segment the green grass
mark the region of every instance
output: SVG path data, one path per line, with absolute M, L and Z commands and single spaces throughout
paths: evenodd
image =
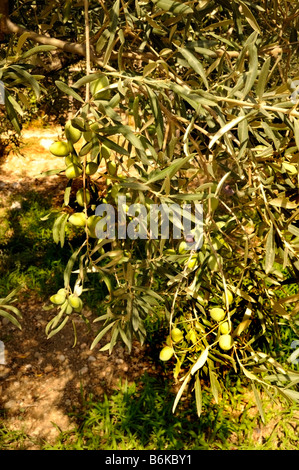
M 174 398 L 174 393 L 163 379 L 144 374 L 139 383 L 124 384 L 109 397 L 105 396 L 100 402 L 91 396 L 82 402 L 82 410 L 75 410 L 73 417 L 76 423 L 71 431 L 62 432 L 54 445 L 44 445 L 43 449 L 60 450 L 223 450 L 278 449 L 291 450 L 297 447 L 296 425 L 294 415 L 297 410 L 293 407 L 281 410 L 268 405 L 266 409 L 266 424 L 262 426 L 253 401 L 244 395 L 245 391 L 239 384 L 237 395 L 227 391 L 218 405 L 214 404 L 211 396 L 207 390 L 203 398 L 203 413 L 198 419 L 193 403 L 188 400 L 180 405 L 178 412 L 174 415 L 171 410 Z M 265 427 L 273 421 L 273 427 Z M 261 430 L 261 437 L 257 431 Z
M 25 450 L 27 445 L 26 442 L 28 442 L 28 438 L 24 432 L 20 431 L 13 431 L 4 426 L 2 428 L 0 425 L 0 450 Z
M 24 194 L 20 194 L 8 201 L 7 206 L 11 206 L 12 203 L 19 203 L 19 208 L 0 207 L 0 297 L 4 297 L 13 289 L 19 286 L 23 286 L 23 295 L 29 296 L 33 294 L 41 299 L 45 300 L 63 286 L 63 273 L 73 249 L 79 246 L 82 241 L 82 236 L 68 227 L 65 245 L 63 249 L 53 241 L 52 229 L 54 221 L 54 217 L 44 221 L 40 220 L 49 213 L 52 207 L 51 196 L 33 191 L 28 191 Z M 103 299 L 102 289 L 98 289 L 99 278 L 95 275 L 91 279 L 89 286 L 92 290 L 85 295 L 87 303 L 94 307 Z M 71 246 L 68 242 L 68 236 L 71 240 Z
M 29 192 L 24 195 L 19 195 L 8 203 L 15 202 L 20 204 L 20 208 L 13 209 L 6 209 L 5 213 L 1 215 L 1 227 L 5 218 L 6 230 L 0 233 L 0 250 L 2 254 L 0 265 L 0 291 L 2 296 L 7 295 L 11 289 L 21 285 L 26 289 L 34 291 L 39 296 L 47 296 L 56 286 L 58 279 L 63 272 L 63 263 L 66 259 L 65 253 L 54 245 L 52 237 L 52 225 L 51 221 L 41 222 L 40 219 L 48 213 L 50 208 L 50 202 L 49 198 L 43 197 L 39 194 L 34 192 Z
M 298 407 L 292 406 L 283 408 L 278 401 L 274 404 L 265 398 L 265 424 L 261 422 L 254 400 L 238 380 L 234 389 L 224 391 L 218 405 L 214 403 L 208 389 L 203 395 L 203 411 L 201 417 L 197 417 L 193 402 L 188 397 L 180 404 L 174 416 L 171 410 L 175 394 L 166 380 L 162 377 L 152 377 L 145 373 L 138 382 L 120 384 L 110 396 L 106 395 L 100 400 L 92 396 L 85 397 L 82 391 L 82 404 L 71 413 L 73 428 L 67 431 L 60 431 L 58 438 L 54 444 L 35 442 L 21 431 L 10 431 L 6 428 L 0 428 L 0 449 L 21 450 L 33 445 L 41 450 L 207 450 L 297 450 L 298 444 L 297 430 L 298 426 Z

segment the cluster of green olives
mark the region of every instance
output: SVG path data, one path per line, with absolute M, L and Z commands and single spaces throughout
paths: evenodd
M 74 294 L 69 294 L 64 288 L 58 290 L 58 292 L 50 297 L 50 301 L 55 305 L 57 306 L 61 306 L 62 309 L 64 309 L 66 314 L 70 315 L 73 311 L 77 312 L 81 312 L 83 305 L 82 301 L 78 295 Z

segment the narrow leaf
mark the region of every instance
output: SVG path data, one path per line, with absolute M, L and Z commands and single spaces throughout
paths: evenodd
M 261 69 L 259 77 L 256 88 L 256 93 L 259 100 L 261 100 L 264 93 L 265 87 L 268 80 L 269 75 L 269 69 L 271 61 L 271 57 L 269 57 L 264 63 Z
M 247 76 L 244 88 L 241 99 L 244 99 L 248 94 L 252 88 L 253 86 L 258 73 L 258 57 L 256 45 L 254 43 L 250 44 L 249 44 L 248 48 L 249 58 L 249 69 L 247 73 Z
M 12 315 L 4 310 L 0 309 L 0 316 L 4 316 L 3 317 L 8 319 L 11 323 L 18 327 L 20 330 L 22 329 L 20 324 L 16 318 Z
M 80 247 L 78 250 L 73 253 L 68 262 L 64 272 L 64 284 L 66 288 L 69 286 L 69 283 L 72 270 L 76 259 L 81 249 Z
M 22 59 L 25 59 L 31 56 L 41 52 L 48 52 L 56 49 L 56 46 L 48 45 L 39 45 L 41 46 L 36 46 L 22 54 Z
M 65 215 L 66 214 L 60 214 L 56 219 L 53 225 L 53 229 L 52 230 L 53 234 L 53 238 L 54 242 L 58 244 L 60 239 L 59 233 L 60 231 L 60 227 L 63 219 Z
M 101 135 L 100 140 L 102 144 L 103 144 L 110 149 L 116 152 L 117 153 L 124 155 L 129 156 L 130 154 L 126 149 L 118 145 L 118 144 L 111 140 L 105 137 L 102 137 Z
M 209 148 L 213 148 L 211 147 L 226 133 L 238 124 L 245 119 L 246 119 L 246 115 L 242 116 L 239 116 L 228 123 L 219 129 L 215 135 L 214 135 L 209 144 Z
M 64 83 L 64 82 L 58 80 L 56 81 L 55 82 L 56 86 L 64 93 L 70 96 L 71 96 L 78 101 L 82 103 L 84 103 L 84 100 L 71 88 Z
M 188 373 L 185 378 L 177 394 L 173 405 L 172 412 L 174 413 L 180 399 L 186 387 L 188 382 L 190 379 L 190 373 Z
M 65 228 L 67 223 L 68 217 L 68 215 L 66 214 L 64 214 L 64 218 L 63 219 L 60 227 L 59 238 L 60 243 L 61 247 L 62 248 L 63 248 L 65 240 Z
M 100 331 L 93 341 L 90 348 L 91 350 L 94 349 L 94 348 L 105 334 L 112 328 L 115 323 L 115 321 L 109 324 L 104 328 Z
M 192 52 L 191 52 L 187 49 L 180 47 L 178 49 L 179 51 L 186 60 L 191 68 L 202 78 L 203 82 L 207 89 L 209 87 L 207 79 L 205 73 L 205 71 L 200 61 L 194 56 Z
M 152 111 L 155 118 L 156 136 L 157 134 L 158 143 L 159 147 L 162 147 L 163 141 L 163 132 L 164 126 L 162 113 L 160 107 L 159 102 L 156 95 L 153 90 L 149 87 L 147 87 L 147 90 L 149 98 Z
M 255 17 L 251 11 L 243 1 L 239 0 L 238 1 L 239 5 L 240 4 L 242 12 L 246 18 L 251 27 L 260 34 L 261 34 L 261 31 L 259 26 L 255 18 Z
M 168 12 L 172 12 L 175 15 L 181 15 L 192 14 L 193 12 L 192 8 L 186 4 L 177 1 L 167 0 L 159 0 L 156 2 L 156 6 L 161 9 Z
M 11 65 L 10 68 L 14 70 L 18 76 L 19 76 L 27 82 L 29 83 L 35 94 L 37 99 L 39 99 L 40 95 L 40 87 L 38 83 L 35 79 L 36 78 L 32 77 L 25 69 L 18 65 Z
M 197 413 L 198 417 L 200 417 L 202 409 L 202 399 L 201 386 L 200 382 L 199 375 L 197 374 L 195 382 L 195 386 L 194 391 L 195 389 L 195 394 Z
M 275 198 L 270 201 L 269 200 L 269 204 L 274 206 L 276 207 L 280 207 L 288 209 L 296 209 L 297 207 L 297 206 L 296 202 L 291 201 L 286 197 L 277 197 L 279 198 Z
M 149 180 L 146 182 L 149 184 L 165 178 L 168 175 L 171 179 L 192 157 L 192 155 L 185 156 L 187 157 L 177 159 L 170 165 L 166 168 L 165 168 L 161 171 L 154 172 L 153 176 L 149 175 Z
M 27 40 L 31 33 L 28 31 L 22 34 L 18 40 L 17 47 L 16 46 L 16 51 L 17 55 L 19 55 L 23 46 Z
M 11 311 L 16 315 L 21 318 L 22 318 L 22 316 L 20 312 L 17 307 L 10 305 L 1 305 L 2 307 Z
M 14 108 L 11 103 L 7 94 L 5 96 L 5 106 L 7 114 L 15 130 L 18 134 L 21 134 L 21 125 L 19 121 L 16 113 Z
M 113 48 L 115 37 L 116 32 L 119 19 L 119 14 L 120 0 L 116 0 L 111 10 L 110 19 L 111 21 L 109 29 L 109 40 L 107 45 L 103 62 L 103 65 L 106 66 L 110 58 Z
M 192 375 L 200 369 L 205 363 L 208 357 L 209 350 L 208 346 L 200 355 L 199 357 L 193 366 L 191 370 L 191 373 Z
M 63 328 L 68 321 L 70 317 L 68 314 L 64 319 L 59 325 L 56 329 L 52 330 L 47 336 L 47 339 L 49 339 L 63 329 Z
M 273 266 L 275 259 L 275 247 L 274 232 L 273 225 L 272 222 L 268 233 L 268 234 L 265 247 L 265 271 L 267 275 L 271 270 Z
M 144 150 L 144 148 L 139 138 L 135 135 L 130 127 L 126 125 L 117 125 L 115 126 L 111 126 L 103 127 L 99 129 L 99 132 L 102 133 L 109 135 L 113 135 L 122 134 L 135 148 L 140 150 Z
M 254 381 L 252 381 L 252 387 L 254 394 L 254 396 L 258 409 L 259 412 L 263 423 L 265 423 L 265 417 L 261 400 L 260 396 L 256 387 L 255 386 Z

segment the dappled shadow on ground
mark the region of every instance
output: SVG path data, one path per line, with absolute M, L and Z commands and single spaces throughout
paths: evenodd
M 65 185 L 65 178 L 58 176 L 45 179 L 38 179 L 25 175 L 20 180 L 6 169 L 7 173 L 3 173 L 0 178 L 0 210 L 4 219 L 8 220 L 7 230 L 2 228 L 0 239 L 1 260 L 0 265 L 0 297 L 6 296 L 8 287 L 4 284 L 4 280 L 11 281 L 10 275 L 27 276 L 31 284 L 21 289 L 15 306 L 19 309 L 22 315 L 22 331 L 0 316 L 0 339 L 5 343 L 6 365 L 0 365 L 0 426 L 4 424 L 15 430 L 24 430 L 32 440 L 28 444 L 28 448 L 37 448 L 40 442 L 53 442 L 59 431 L 68 429 L 72 424 L 69 414 L 91 393 L 100 399 L 104 393 L 110 394 L 121 380 L 133 381 L 147 371 L 157 372 L 154 362 L 150 361 L 147 349 L 135 343 L 131 356 L 122 345 L 117 345 L 111 356 L 106 352 L 98 351 L 108 340 L 103 340 L 94 350 L 90 351 L 90 346 L 100 326 L 92 321 L 101 310 L 101 303 L 93 309 L 85 307 L 83 311 L 85 319 L 77 315 L 71 318 L 63 330 L 48 340 L 44 328 L 55 314 L 55 310 L 48 309 L 50 303 L 47 296 L 63 278 L 63 269 L 72 250 L 68 245 L 63 249 L 53 243 L 50 223 L 39 226 L 40 210 L 48 211 L 54 207 L 61 207 Z
M 35 442 L 44 440 L 49 442 L 57 436 L 57 428 L 53 426 L 54 422 L 61 430 L 66 430 L 71 424 L 69 413 L 80 406 L 82 399 L 92 393 L 96 397 L 100 398 L 104 393 L 109 394 L 118 386 L 120 379 L 131 382 L 142 375 L 145 370 L 155 372 L 155 365 L 149 361 L 147 350 L 136 343 L 130 356 L 121 344 L 116 347 L 111 356 L 99 350 L 103 343 L 91 352 L 90 347 L 97 328 L 92 322 L 89 328 L 80 317 L 74 318 L 74 324 L 68 323 L 61 332 L 48 340 L 45 334 L 45 327 L 51 316 L 51 311 L 43 310 L 43 302 L 29 298 L 17 304 L 23 314 L 22 331 L 9 324 L 1 327 L 1 337 L 5 344 L 7 364 L 0 366 L 0 374 L 1 380 L 0 407 L 4 412 L 4 422 L 14 429 L 24 429 Z M 74 325 L 76 325 L 77 345 L 74 347 Z M 85 311 L 86 318 L 91 319 L 93 313 Z
M 194 401 L 184 398 L 178 408 L 179 412 L 173 413 L 172 408 L 175 397 L 175 393 L 170 381 L 157 374 L 151 375 L 146 372 L 131 386 L 123 381 L 111 396 L 107 399 L 96 401 L 92 398 L 84 402 L 79 413 L 75 415 L 76 428 L 62 435 L 56 448 L 63 449 L 73 448 L 75 442 L 78 450 L 88 449 L 93 450 L 136 450 L 140 449 L 183 450 L 191 449 L 196 450 L 202 450 L 210 448 L 218 448 L 233 447 L 233 443 L 230 439 L 236 427 L 236 423 L 231 423 L 229 415 L 219 419 L 217 405 L 209 403 L 206 407 L 207 398 L 204 398 L 205 408 L 200 419 L 198 418 Z M 78 440 L 78 429 L 81 433 Z
M 91 320 L 89 325 L 79 316 L 72 318 L 62 331 L 50 339 L 46 339 L 45 326 L 54 315 L 54 311 L 43 308 L 50 305 L 47 296 L 50 290 L 56 288 L 57 278 L 62 275 L 63 267 L 71 249 L 67 246 L 64 251 L 53 243 L 50 224 L 37 226 L 39 213 L 41 206 L 45 211 L 55 207 L 61 207 L 66 181 L 65 176 L 57 175 L 44 178 L 41 173 L 63 165 L 62 159 L 51 156 L 45 147 L 58 135 L 55 129 L 48 134 L 30 134 L 20 153 L 11 153 L 1 160 L 0 191 L 1 242 L 0 283 L 0 297 L 4 297 L 13 282 L 11 278 L 16 272 L 18 280 L 27 275 L 31 284 L 20 291 L 16 305 L 22 314 L 21 331 L 0 316 L 0 339 L 5 343 L 6 365 L 0 365 L 0 426 L 4 424 L 15 430 L 23 429 L 35 443 L 42 440 L 51 441 L 58 434 L 58 428 L 65 430 L 70 424 L 69 412 L 79 405 L 83 395 L 91 393 L 99 397 L 111 391 L 120 378 L 133 380 L 152 367 L 147 358 L 146 350 L 136 344 L 130 356 L 122 346 L 117 346 L 115 352 L 110 356 L 105 352 L 98 352 L 103 343 L 90 352 L 90 345 L 100 325 L 92 323 L 96 315 L 100 305 L 93 312 L 86 307 L 83 312 L 87 320 Z M 31 220 L 28 215 L 32 211 Z

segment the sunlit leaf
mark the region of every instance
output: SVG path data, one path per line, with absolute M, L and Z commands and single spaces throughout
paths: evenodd
M 115 322 L 115 321 L 110 323 L 99 332 L 94 339 L 90 347 L 91 351 L 95 347 L 106 333 L 114 326 Z
M 39 45 L 41 46 L 37 46 L 29 50 L 22 54 L 22 59 L 26 59 L 31 56 L 42 52 L 49 52 L 57 49 L 56 46 L 46 45 Z
M 271 229 L 269 229 L 266 242 L 265 249 L 265 272 L 268 274 L 271 270 L 273 266 L 275 259 L 275 247 L 274 230 L 272 222 L 270 228 Z
M 271 57 L 267 58 L 263 65 L 261 69 L 256 87 L 256 93 L 259 100 L 261 100 L 262 99 L 269 76 L 269 70 L 271 62 Z
M 185 48 L 179 47 L 178 50 L 187 61 L 190 67 L 202 78 L 203 82 L 207 89 L 209 86 L 206 77 L 204 69 L 201 63 L 192 53 L 192 52 Z
M 215 135 L 214 135 L 209 144 L 209 148 L 212 148 L 215 143 L 225 134 L 228 132 L 246 118 L 246 115 L 242 115 L 244 116 L 239 116 L 236 118 L 232 120 L 219 129 Z
M 8 320 L 14 325 L 21 330 L 22 328 L 20 322 L 11 314 L 5 310 L 1 308 L 0 311 L 0 315 Z
M 207 360 L 209 353 L 209 348 L 206 348 L 200 355 L 199 357 L 191 369 L 191 373 L 192 375 L 196 372 L 201 368 L 202 368 L 205 363 Z
M 251 11 L 248 7 L 243 1 L 239 0 L 238 1 L 239 5 L 240 4 L 242 12 L 246 18 L 251 27 L 260 34 L 261 34 L 261 31 L 259 26 L 257 22 L 255 17 Z
M 196 405 L 197 413 L 198 417 L 200 417 L 202 409 L 202 397 L 201 386 L 200 382 L 199 375 L 197 374 L 195 382 L 195 389 L 194 387 L 195 393 Z
M 170 12 L 176 15 L 182 14 L 183 15 L 192 14 L 193 12 L 192 8 L 185 3 L 177 2 L 179 1 L 167 0 L 159 0 L 154 2 L 156 6 L 156 7 L 160 8 L 168 12 Z

